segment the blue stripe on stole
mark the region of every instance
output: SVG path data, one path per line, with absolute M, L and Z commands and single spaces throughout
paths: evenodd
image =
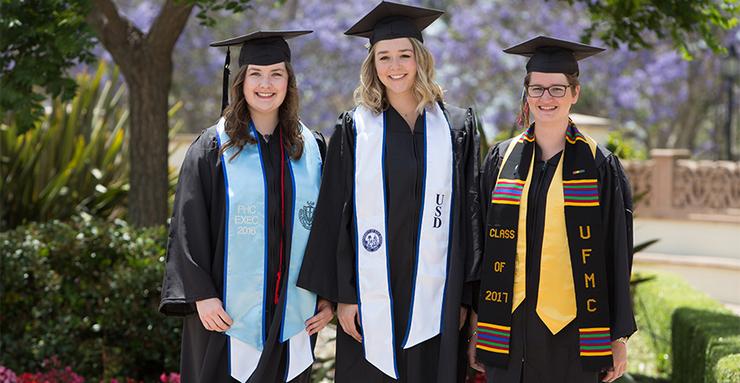
M 229 212 L 229 207 L 228 180 L 224 154 L 221 154 L 221 165 L 223 174 L 225 195 L 225 213 L 224 217 L 225 221 L 225 238 L 228 242 Z M 225 307 L 227 286 L 228 254 L 228 246 L 225 242 L 224 249 L 224 262 L 222 296 L 222 306 L 223 304 Z M 231 376 L 231 357 L 230 336 L 226 334 L 227 340 L 226 344 L 227 348 L 227 370 Z M 221 140 L 218 130 L 216 133 L 216 137 L 219 149 L 219 151 L 223 144 Z
M 415 255 L 416 255 L 415 265 L 412 276 L 411 293 L 411 299 L 408 319 L 405 336 L 402 345 L 402 349 L 406 346 L 410 333 L 413 315 L 415 300 L 415 291 L 419 260 L 419 256 L 421 237 L 421 229 L 424 216 L 424 212 L 426 188 L 426 181 L 427 171 L 426 167 L 427 161 L 427 138 L 426 109 L 423 110 L 423 146 L 422 150 L 424 161 L 422 180 L 421 207 L 420 206 L 419 221 L 417 231 Z
M 522 192 L 522 190 L 520 189 L 508 188 L 501 187 L 497 187 L 499 188 L 495 188 L 494 193 L 495 194 L 499 192 L 504 192 L 508 193 L 521 194 Z
M 453 246 L 453 242 L 452 240 L 453 236 L 455 204 L 456 177 L 455 166 L 455 158 L 454 154 L 455 148 L 454 135 L 450 130 L 450 135 L 452 155 L 451 161 L 452 173 L 452 177 L 451 181 L 452 183 L 450 201 L 449 226 L 447 257 L 447 261 L 445 279 L 443 290 L 443 294 L 440 319 L 440 334 L 442 334 L 444 329 L 445 311 L 445 307 L 447 295 L 447 285 L 449 278 L 449 273 L 451 261 L 451 254 Z M 449 129 L 452 127 L 447 115 L 444 110 L 440 107 L 447 123 Z
M 485 334 L 481 333 L 479 333 L 477 334 L 480 339 L 486 340 L 490 340 L 499 342 L 508 343 L 510 338 L 506 337 L 502 337 Z
M 383 198 L 385 210 L 386 211 L 385 218 L 386 242 L 385 249 L 387 276 L 388 293 L 390 304 L 391 336 L 394 347 L 393 358 L 395 376 L 398 377 L 397 359 L 395 349 L 395 332 L 393 295 L 391 289 L 390 264 L 389 253 L 388 234 L 387 236 L 388 226 L 388 216 L 387 212 L 388 206 L 385 183 L 386 177 L 386 153 L 387 123 L 387 113 L 383 111 L 383 135 L 381 169 L 383 177 Z
M 260 161 L 260 165 L 263 177 L 264 199 L 264 258 L 263 287 L 262 322 L 262 337 L 263 345 L 266 340 L 267 332 L 265 324 L 266 322 L 266 313 L 265 304 L 267 288 L 268 263 L 269 259 L 268 260 L 269 229 L 268 197 L 268 190 L 263 155 L 259 141 L 259 135 L 253 123 L 250 121 L 250 125 L 253 135 L 257 141 L 257 145 Z
M 598 195 L 598 189 L 597 191 L 595 187 L 594 189 L 586 189 L 582 190 L 574 189 L 566 190 L 565 193 L 569 195 L 579 195 L 590 196 L 594 196 Z

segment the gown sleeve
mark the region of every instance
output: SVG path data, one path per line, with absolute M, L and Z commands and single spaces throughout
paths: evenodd
M 603 165 L 599 167 L 601 186 L 602 226 L 605 232 L 606 265 L 609 288 L 610 316 L 610 322 L 612 340 L 631 335 L 637 330 L 635 321 L 630 292 L 630 279 L 633 256 L 633 237 L 632 196 L 629 182 L 617 157 L 610 153 L 606 158 Z
M 483 253 L 485 240 L 487 212 L 490 202 L 489 203 L 490 194 L 495 184 L 498 175 L 501 158 L 500 150 L 501 144 L 496 144 L 490 148 L 484 160 L 480 170 L 479 185 L 479 212 L 481 219 L 481 224 L 477 229 L 479 233 L 481 252 L 481 257 L 475 270 L 475 281 L 472 286 L 472 309 L 477 312 L 478 307 L 480 280 L 480 262 L 482 262 Z
M 468 225 L 465 229 L 467 246 L 468 250 L 465 262 L 465 281 L 461 303 L 469 308 L 473 303 L 474 291 L 478 278 L 478 270 L 482 257 L 482 240 L 480 227 L 482 223 L 482 217 L 480 213 L 480 195 L 479 191 L 480 161 L 480 137 L 478 131 L 478 119 L 473 108 L 469 108 L 466 113 L 465 124 L 465 130 L 468 137 L 465 148 L 465 159 L 463 166 L 465 181 L 463 186 L 465 194 L 464 205 L 465 216 L 463 221 Z
M 357 302 L 355 283 L 353 238 L 351 227 L 353 211 L 351 177 L 354 171 L 350 138 L 352 130 L 352 121 L 348 111 L 339 117 L 327 149 L 323 172 L 322 183 L 307 247 L 297 285 L 333 302 L 353 304 Z
M 465 187 L 466 197 L 466 219 L 469 225 L 467 228 L 470 254 L 467 259 L 466 266 L 466 282 L 472 281 L 478 279 L 478 271 L 482 257 L 482 233 L 480 229 L 483 219 L 480 209 L 481 205 L 481 197 L 479 185 L 480 169 L 480 139 L 478 131 L 478 120 L 472 107 L 468 112 L 466 119 L 466 130 L 470 138 L 467 143 L 467 153 L 465 165 L 465 175 L 466 183 Z
M 178 182 L 173 210 L 169 231 L 165 270 L 159 311 L 167 315 L 187 315 L 195 312 L 195 301 L 219 296 L 211 277 L 211 268 L 213 256 L 212 242 L 210 236 L 210 199 L 208 195 L 214 174 L 211 162 L 213 143 L 208 133 L 202 133 L 189 148 L 182 165 Z

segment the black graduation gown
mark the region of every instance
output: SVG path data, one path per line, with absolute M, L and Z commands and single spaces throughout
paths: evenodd
M 228 373 L 227 336 L 219 332 L 209 331 L 204 328 L 195 309 L 195 301 L 211 298 L 222 299 L 224 267 L 225 194 L 224 179 L 215 126 L 204 131 L 190 146 L 181 168 L 169 232 L 166 266 L 159 311 L 167 315 L 183 316 L 184 321 L 181 351 L 181 378 L 183 382 L 236 382 Z M 286 220 L 282 274 L 278 305 L 274 304 L 277 271 L 279 267 L 279 253 L 280 213 L 280 148 L 277 133 L 267 142 L 260 136 L 259 143 L 262 149 L 268 188 L 268 213 L 269 217 L 267 294 L 266 301 L 266 326 L 269 330 L 260 362 L 248 382 L 284 382 L 287 345 L 278 341 L 283 308 L 285 284 L 290 255 L 291 222 Z M 286 210 L 292 197 L 292 183 L 286 162 L 285 173 L 285 192 Z M 310 368 L 296 378 L 294 382 L 308 382 L 311 374 Z M 326 148 L 323 137 L 315 133 L 323 159 Z
M 545 161 L 541 157 L 540 149 L 535 145 L 535 161 L 528 200 L 527 219 L 526 297 L 514 313 L 512 318 L 510 358 L 508 369 L 486 366 L 487 382 L 504 383 L 599 383 L 598 373 L 584 371 L 580 363 L 578 330 L 575 319 L 554 336 L 536 313 L 537 295 L 540 272 L 541 249 L 544 230 L 545 204 L 548 190 L 562 152 Z M 606 267 L 609 299 L 611 335 L 613 339 L 631 335 L 636 329 L 629 289 L 629 284 L 632 262 L 633 235 L 632 230 L 632 204 L 630 186 L 617 157 L 599 145 L 596 156 L 600 190 L 600 205 L 607 252 Z M 490 203 L 490 199 L 505 152 L 510 139 L 492 148 L 484 162 L 481 175 L 481 211 L 485 220 Z
M 478 243 L 479 210 L 477 183 L 479 160 L 479 148 L 474 111 L 446 106 L 446 112 L 452 127 L 455 173 L 452 248 L 441 334 L 407 350 L 401 348 L 409 317 L 413 273 L 416 262 L 416 244 L 422 187 L 424 124 L 421 116 L 417 119 L 413 132 L 397 111 L 390 107 L 387 114 L 387 135 L 385 153 L 385 188 L 388 217 L 387 236 L 395 337 L 399 382 L 452 382 L 462 380 L 464 372 L 464 348 L 459 343 L 458 321 L 461 304 L 471 305 L 472 289 L 463 292 L 464 283 L 474 278 L 473 267 L 480 255 Z M 351 112 L 345 112 L 339 119 L 329 144 L 323 184 L 314 214 L 315 221 L 297 284 L 337 303 L 357 304 L 356 283 L 353 190 L 355 136 Z M 364 359 L 363 346 L 337 326 L 335 378 L 337 382 L 379 382 L 394 381 Z

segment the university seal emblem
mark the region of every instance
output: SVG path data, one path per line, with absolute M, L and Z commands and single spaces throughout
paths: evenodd
M 299 220 L 301 224 L 306 230 L 310 230 L 312 225 L 313 216 L 315 204 L 314 202 L 308 201 L 299 211 Z
M 382 243 L 382 236 L 377 230 L 373 229 L 368 229 L 364 234 L 362 238 L 362 242 L 365 249 L 370 252 L 374 252 L 378 250 Z

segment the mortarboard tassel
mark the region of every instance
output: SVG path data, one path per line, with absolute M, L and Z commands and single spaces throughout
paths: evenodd
M 224 66 L 223 77 L 222 100 L 221 116 L 223 112 L 229 103 L 228 97 L 229 87 L 229 80 L 230 72 L 229 68 L 230 62 L 230 50 L 227 46 L 227 52 Z

